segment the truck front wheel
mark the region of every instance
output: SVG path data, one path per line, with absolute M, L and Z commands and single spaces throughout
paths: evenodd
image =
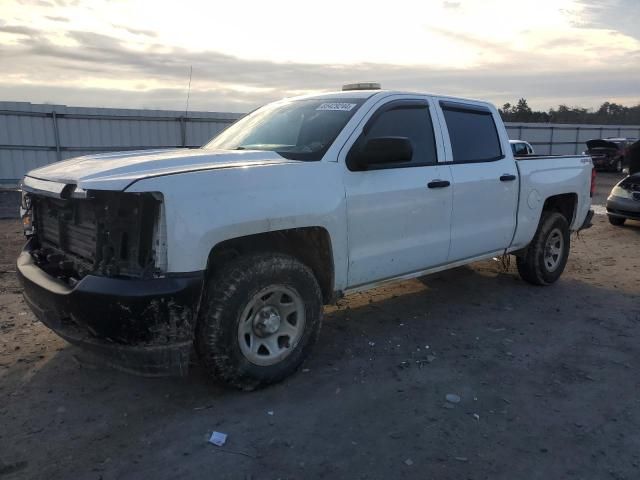
M 537 285 L 548 285 L 555 282 L 561 275 L 566 265 L 570 248 L 570 239 L 569 226 L 565 217 L 557 212 L 544 212 L 533 239 L 523 255 L 517 257 L 517 267 L 521 278 L 530 283 Z
M 282 380 L 297 370 L 309 353 L 318 336 L 322 314 L 322 298 L 320 288 L 311 269 L 293 257 L 277 253 L 247 255 L 227 264 L 209 281 L 196 333 L 196 348 L 202 361 L 212 376 L 240 389 L 251 390 Z

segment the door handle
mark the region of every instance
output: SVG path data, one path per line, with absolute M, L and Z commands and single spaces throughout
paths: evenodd
M 428 188 L 442 188 L 450 186 L 450 182 L 445 180 L 433 180 L 427 184 Z
M 502 182 L 508 181 L 512 181 L 517 179 L 516 175 L 510 174 L 502 174 L 504 175 L 500 176 L 500 181 L 504 181 Z

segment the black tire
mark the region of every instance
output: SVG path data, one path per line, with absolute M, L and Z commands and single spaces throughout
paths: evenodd
M 557 212 L 543 212 L 538 228 L 531 242 L 523 255 L 517 257 L 517 265 L 518 271 L 522 279 L 534 285 L 550 285 L 559 279 L 566 265 L 570 249 L 570 238 L 569 225 L 566 218 L 561 214 Z M 545 259 L 545 250 L 550 237 L 552 234 L 556 239 L 559 233 L 562 237 L 563 242 L 561 250 L 553 269 L 549 268 Z
M 211 375 L 216 379 L 243 390 L 253 390 L 282 380 L 296 371 L 309 354 L 318 337 L 322 318 L 322 297 L 318 283 L 311 269 L 291 256 L 278 253 L 262 253 L 241 257 L 227 264 L 209 281 L 196 331 L 196 349 L 201 360 Z M 301 336 L 286 357 L 271 365 L 259 365 L 252 363 L 242 351 L 239 338 L 240 318 L 249 304 L 261 291 L 274 285 L 292 289 L 297 293 L 302 302 L 305 316 Z
M 626 219 L 622 217 L 618 217 L 609 215 L 608 217 L 609 223 L 615 226 L 621 226 L 625 224 Z

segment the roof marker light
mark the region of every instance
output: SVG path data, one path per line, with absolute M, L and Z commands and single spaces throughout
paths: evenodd
M 368 90 L 381 90 L 381 84 L 377 82 L 362 82 L 359 83 L 346 84 L 342 86 L 342 91 Z

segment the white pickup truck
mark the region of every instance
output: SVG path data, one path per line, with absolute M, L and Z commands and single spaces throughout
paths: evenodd
M 515 161 L 503 123 L 495 107 L 485 102 L 424 94 L 377 90 L 353 90 L 281 100 L 260 108 L 229 127 L 202 148 L 128 152 L 87 156 L 56 163 L 29 172 L 23 181 L 23 222 L 29 239 L 17 262 L 26 300 L 41 321 L 69 341 L 95 353 L 114 366 L 151 375 L 186 372 L 193 351 L 215 378 L 247 390 L 281 380 L 299 368 L 318 336 L 324 306 L 350 292 L 371 288 L 387 281 L 410 278 L 501 255 L 515 254 L 521 278 L 536 285 L 550 285 L 560 277 L 569 255 L 570 233 L 591 226 L 590 197 L 593 191 L 592 160 L 587 156 L 528 157 Z

